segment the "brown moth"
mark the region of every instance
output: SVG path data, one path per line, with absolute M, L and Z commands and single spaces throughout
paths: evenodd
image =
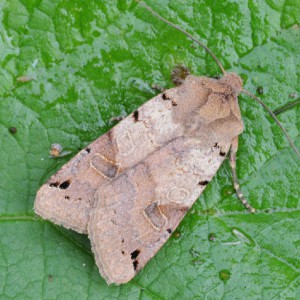
M 217 171 L 224 159 L 232 143 L 243 130 L 243 125 L 237 99 L 242 87 L 242 83 L 238 75 L 230 73 L 218 80 L 201 77 L 189 76 L 180 87 L 169 90 L 164 94 L 159 95 L 164 102 L 163 95 L 167 95 L 168 101 L 175 101 L 177 105 L 169 109 L 172 124 L 179 124 L 183 134 L 174 139 L 165 146 L 154 152 L 141 162 L 128 170 L 109 183 L 99 189 L 95 196 L 97 207 L 92 210 L 88 227 L 88 231 L 97 264 L 102 275 L 108 283 L 124 283 L 132 279 L 135 275 L 156 253 L 166 241 Z
M 299 157 L 299 152 L 276 117 L 260 100 L 243 89 L 241 77 L 233 73 L 227 73 L 210 50 L 185 31 L 158 15 L 144 4 L 139 3 L 160 19 L 184 33 L 211 54 L 225 75 L 220 80 L 204 77 L 188 76 L 180 86 L 165 91 L 150 100 L 106 133 L 81 151 L 45 183 L 38 192 L 34 208 L 37 214 L 56 223 L 83 233 L 88 232 L 97 264 L 102 275 L 108 283 L 122 284 L 131 280 L 157 252 L 176 228 L 188 210 L 199 196 L 212 178 L 230 151 L 230 163 L 232 168 L 234 185 L 240 200 L 250 212 L 255 212 L 240 192 L 235 170 L 235 158 L 238 145 L 238 136 L 243 132 L 243 124 L 237 99 L 238 95 L 242 92 L 259 102 L 272 116 L 283 131 L 294 150 Z

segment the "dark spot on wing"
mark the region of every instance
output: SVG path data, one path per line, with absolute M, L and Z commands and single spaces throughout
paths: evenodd
M 133 116 L 134 122 L 138 122 L 139 120 L 139 113 L 137 109 L 133 114 Z
M 205 186 L 210 182 L 206 180 L 202 181 L 201 180 L 198 184 L 202 186 Z
M 58 187 L 59 186 L 59 182 L 53 182 L 55 183 L 50 183 L 50 187 Z
M 70 180 L 67 180 L 63 182 L 59 185 L 60 190 L 61 189 L 67 189 L 68 188 L 70 184 Z
M 131 254 L 131 259 L 134 260 L 137 258 L 140 253 L 140 250 L 136 249 L 138 250 L 133 251 Z
M 222 152 L 222 151 L 218 154 L 220 154 L 220 156 L 224 157 L 226 154 L 226 152 Z
M 134 260 L 136 261 L 133 261 L 133 266 L 135 271 L 136 270 L 138 266 L 138 262 L 139 264 L 138 260 Z
M 166 95 L 168 94 L 164 93 L 162 95 L 162 99 L 165 100 L 170 100 L 170 98 Z
M 170 235 L 172 233 L 172 229 L 168 228 L 170 229 L 167 229 L 167 231 Z
M 89 148 L 85 148 L 85 151 L 88 153 L 90 153 L 91 149 Z
M 172 106 L 177 106 L 177 104 L 173 99 L 171 102 Z

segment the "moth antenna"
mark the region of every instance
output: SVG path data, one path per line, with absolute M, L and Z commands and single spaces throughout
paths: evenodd
M 147 5 L 143 2 L 138 0 L 134 0 L 140 5 L 146 9 L 153 15 L 162 21 L 167 24 L 186 35 L 187 36 L 192 40 L 199 45 L 206 51 L 210 54 L 217 64 L 221 70 L 223 74 L 226 74 L 226 72 L 222 65 L 218 59 L 212 51 L 205 45 L 185 30 L 173 23 L 163 17 L 153 10 Z M 264 103 L 258 98 L 249 92 L 243 89 L 242 92 L 243 93 L 247 95 L 251 98 L 256 101 L 268 112 L 278 125 L 286 137 L 290 145 L 300 160 L 300 153 L 293 142 L 291 138 L 285 129 L 271 109 Z
M 299 104 L 300 104 L 300 99 L 298 99 L 294 101 L 289 103 L 288 104 L 278 108 L 278 109 L 273 110 L 273 112 L 276 116 L 277 115 Z
M 189 33 L 188 32 L 177 25 L 171 22 L 160 15 L 153 10 L 143 2 L 138 0 L 134 0 L 139 3 L 138 4 L 142 6 L 146 9 L 153 15 L 165 23 L 176 29 L 181 32 L 187 36 L 196 43 L 201 46 L 204 50 L 210 54 L 217 64 L 221 70 L 223 74 L 226 74 L 226 72 L 222 65 L 218 59 L 212 51 L 205 45 Z
M 272 117 L 279 127 L 284 134 L 290 145 L 296 154 L 299 159 L 300 159 L 300 153 L 298 149 L 296 147 L 290 136 L 284 127 L 278 119 L 272 110 L 262 101 L 257 97 L 246 90 L 243 89 L 241 92 L 247 95 L 251 98 L 259 103 L 269 114 Z

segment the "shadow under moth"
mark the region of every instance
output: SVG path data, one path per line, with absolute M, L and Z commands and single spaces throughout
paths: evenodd
M 147 102 L 80 152 L 66 164 L 41 187 L 37 194 L 34 207 L 36 213 L 45 219 L 81 233 L 88 233 L 100 272 L 108 283 L 122 284 L 132 279 L 159 250 L 177 227 L 182 219 L 205 188 L 229 153 L 234 185 L 238 197 L 246 208 L 251 212 L 256 212 L 245 199 L 240 191 L 235 169 L 236 152 L 238 147 L 238 137 L 243 131 L 243 124 L 237 98 L 240 93 L 246 94 L 261 104 L 269 113 L 282 130 L 299 158 L 300 154 L 287 133 L 271 110 L 259 99 L 243 89 L 241 77 L 234 73 L 227 73 L 212 51 L 184 30 L 160 16 L 142 2 L 139 3 L 159 19 L 181 31 L 211 54 L 223 72 L 223 78 L 215 79 L 188 75 L 182 84 L 161 93 Z

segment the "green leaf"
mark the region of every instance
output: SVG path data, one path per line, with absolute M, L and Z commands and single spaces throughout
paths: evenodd
M 220 74 L 220 70 L 209 56 L 181 33 L 162 23 L 132 1 L 87 1 L 47 0 L 39 1 L 1 0 L 0 5 L 0 57 L 1 61 L 0 84 L 0 158 L 0 289 L 1 299 L 235 299 L 298 299 L 300 294 L 300 243 L 299 162 L 276 124 L 256 103 L 244 96 L 239 97 L 245 128 L 240 140 L 237 167 L 243 193 L 258 211 L 255 215 L 248 214 L 238 201 L 232 186 L 229 164 L 225 163 L 165 246 L 130 283 L 120 286 L 107 286 L 99 274 L 92 255 L 88 238 L 45 221 L 35 216 L 32 209 L 36 192 L 43 181 L 69 160 L 70 156 L 54 159 L 49 158 L 50 145 L 57 142 L 74 154 L 113 126 L 109 119 L 114 116 L 130 113 L 157 93 L 150 87 L 154 83 L 166 88 L 172 87 L 169 74 L 178 63 L 188 66 L 194 74 L 212 76 Z M 228 71 L 235 71 L 244 79 L 244 88 L 255 94 L 259 87 L 263 101 L 273 109 L 293 100 L 289 95 L 299 95 L 300 45 L 300 1 L 199 1 L 161 0 L 151 4 L 153 9 L 190 32 L 210 47 Z M 299 149 L 300 139 L 299 105 L 278 116 Z M 20 82 L 16 78 L 27 75 L 28 82 Z M 18 130 L 13 133 L 10 127 L 14 127 Z

